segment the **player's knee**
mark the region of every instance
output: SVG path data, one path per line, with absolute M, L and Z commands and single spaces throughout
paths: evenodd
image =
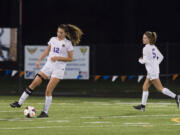
M 40 83 L 45 80 L 45 76 L 44 78 L 42 75 L 38 73 L 39 74 L 36 74 L 35 78 L 38 77 L 39 79 L 38 80 Z
M 52 96 L 52 91 L 50 89 L 46 89 L 46 91 L 45 95 L 48 96 Z
M 160 92 L 162 92 L 163 88 L 159 87 L 156 89 Z
M 148 87 L 145 85 L 144 84 L 142 88 L 143 90 L 144 91 L 148 91 Z

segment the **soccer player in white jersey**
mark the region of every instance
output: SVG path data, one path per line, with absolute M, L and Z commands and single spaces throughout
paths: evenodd
M 64 75 L 67 60 L 68 61 L 72 61 L 73 57 L 73 48 L 72 44 L 75 45 L 79 44 L 82 34 L 83 34 L 81 30 L 77 27 L 73 25 L 69 24 L 62 24 L 58 27 L 57 32 L 57 37 L 52 37 L 48 43 L 48 45 L 46 49 L 41 56 L 37 62 L 36 67 L 39 68 L 40 62 L 47 56 L 48 56 L 47 60 L 45 64 L 38 74 L 37 74 L 32 82 L 25 90 L 21 96 L 18 102 L 15 102 L 9 105 L 12 107 L 21 107 L 21 106 L 26 99 L 27 99 L 29 95 L 31 95 L 35 88 L 42 83 L 42 81 L 47 79 L 50 78 L 45 93 L 45 100 L 44 109 L 38 117 L 40 118 L 44 117 L 48 117 L 48 112 L 50 105 L 52 101 L 52 93 L 54 89 L 63 77 Z
M 167 88 L 163 87 L 159 78 L 159 72 L 160 74 L 159 66 L 162 61 L 164 57 L 155 45 L 157 37 L 157 36 L 156 32 L 152 32 L 148 31 L 144 33 L 143 38 L 143 43 L 145 46 L 143 49 L 143 57 L 139 58 L 139 63 L 141 64 L 145 64 L 145 65 L 147 72 L 147 76 L 143 86 L 142 100 L 141 105 L 133 106 L 134 108 L 138 110 L 145 111 L 145 108 L 147 101 L 149 93 L 149 91 L 148 90 L 152 83 L 154 85 L 157 90 L 165 95 L 170 97 L 176 100 L 176 102 L 178 106 L 179 109 L 180 107 L 180 95 L 177 95 Z

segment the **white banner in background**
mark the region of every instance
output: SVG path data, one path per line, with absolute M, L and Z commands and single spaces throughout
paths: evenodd
M 67 62 L 66 71 L 65 69 L 64 79 L 89 79 L 89 46 L 75 46 L 74 49 L 74 57 L 72 62 Z M 38 74 L 39 70 L 39 69 L 36 68 L 36 63 L 39 58 L 43 52 L 46 48 L 48 46 L 32 46 L 28 45 L 26 46 L 25 47 L 25 68 L 24 66 L 25 71 L 24 78 L 27 79 L 33 79 L 37 72 Z M 46 61 L 46 57 L 42 62 L 41 60 L 40 69 L 41 69 L 45 63 Z

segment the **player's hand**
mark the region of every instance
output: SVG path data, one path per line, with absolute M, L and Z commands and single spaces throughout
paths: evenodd
M 58 60 L 59 59 L 55 56 L 50 58 L 52 59 L 51 60 L 54 62 Z
M 36 64 L 36 66 L 39 70 L 40 66 L 40 60 L 38 60 Z
M 138 61 L 139 61 L 140 64 L 145 64 L 143 62 L 143 58 L 141 56 Z

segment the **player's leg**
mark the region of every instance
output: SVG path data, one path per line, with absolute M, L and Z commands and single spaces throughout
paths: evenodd
M 153 82 L 152 83 L 157 90 L 165 95 L 170 96 L 168 97 L 175 98 L 176 96 L 177 95 L 168 89 L 163 87 L 161 82 L 160 79 L 155 79 L 151 81 Z
M 141 103 L 144 107 L 146 104 L 148 99 L 149 93 L 149 87 L 151 86 L 151 82 L 149 78 L 146 78 L 146 79 L 143 85 L 142 90 L 143 88 L 142 97 L 142 101 Z
M 36 76 L 35 78 L 29 86 L 29 87 L 26 88 L 26 89 L 20 98 L 18 103 L 21 105 L 22 105 L 22 103 L 26 100 L 29 95 L 31 95 L 35 88 L 41 84 L 42 82 L 43 81 L 47 79 L 48 78 L 44 73 L 40 71 Z
M 159 78 L 157 79 L 152 80 L 152 83 L 157 90 L 165 95 L 170 97 L 176 100 L 176 102 L 179 108 L 180 108 L 180 96 L 178 95 L 177 95 L 167 88 L 164 88 Z
M 142 94 L 142 98 L 141 105 L 134 106 L 134 108 L 138 110 L 145 111 L 145 107 L 148 99 L 149 93 L 149 87 L 151 86 L 151 82 L 149 78 L 147 77 L 144 83 L 142 88 L 143 90 Z
M 53 77 L 52 76 L 47 86 L 45 94 L 45 100 L 44 109 L 38 117 L 38 118 L 47 117 L 48 117 L 48 111 L 52 101 L 52 93 L 54 89 L 60 81 L 60 79 Z
M 41 84 L 43 80 L 46 80 L 48 78 L 44 73 L 40 71 L 36 76 L 35 78 L 29 86 L 30 89 L 34 90 L 37 86 Z
M 35 77 L 31 84 L 28 86 L 22 94 L 18 102 L 15 102 L 9 105 L 14 108 L 15 107 L 21 107 L 21 106 L 26 99 L 30 96 L 36 87 L 42 83 L 42 81 L 48 78 L 43 72 L 39 72 Z

